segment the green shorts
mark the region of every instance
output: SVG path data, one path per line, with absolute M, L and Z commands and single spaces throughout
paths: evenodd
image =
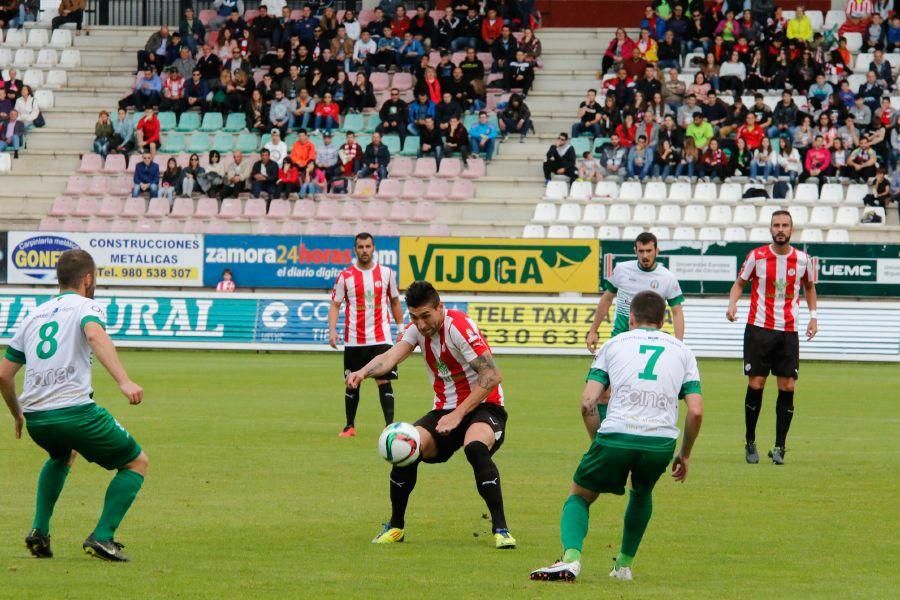
M 649 445 L 659 446 L 653 449 L 639 448 L 628 441 L 638 437 L 624 434 L 598 434 L 583 457 L 573 477 L 574 482 L 579 486 L 598 493 L 610 493 L 622 496 L 630 473 L 632 486 L 637 492 L 650 492 L 660 477 L 666 470 L 673 456 L 675 441 L 662 438 L 648 438 Z
M 54 459 L 67 458 L 73 449 L 88 460 L 110 470 L 120 469 L 138 457 L 142 450 L 140 446 L 134 439 L 111 415 L 107 410 L 93 403 L 60 409 L 25 413 L 28 432 L 32 439 Z

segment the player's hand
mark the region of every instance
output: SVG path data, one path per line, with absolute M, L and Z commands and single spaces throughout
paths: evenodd
M 809 320 L 808 326 L 806 332 L 807 339 L 808 341 L 812 339 L 816 336 L 818 330 L 817 323 L 817 318 L 813 318 Z
M 586 344 L 588 349 L 592 354 L 596 352 L 597 344 L 599 340 L 598 332 L 591 330 L 586 334 Z
M 730 304 L 726 312 L 726 318 L 731 322 L 735 322 L 737 318 L 737 306 Z
M 346 382 L 346 386 L 351 389 L 357 389 L 365 378 L 364 374 L 360 371 L 355 371 L 347 375 Z
M 141 403 L 143 398 L 143 389 L 137 384 L 129 380 L 119 386 L 119 389 L 128 400 L 130 405 L 137 405 Z
M 24 417 L 22 412 L 20 412 L 14 417 L 15 425 L 14 423 L 15 438 L 20 439 L 22 434 L 22 430 L 24 425 Z
M 672 477 L 678 482 L 684 482 L 688 474 L 689 462 L 689 458 L 684 457 L 680 454 L 675 456 L 672 465 Z
M 582 401 L 581 408 L 582 416 L 586 416 L 597 413 L 597 400 L 590 398 L 583 398 Z
M 436 428 L 437 432 L 441 435 L 447 435 L 452 431 L 458 427 L 462 419 L 462 415 L 455 411 L 453 411 L 443 416 L 438 422 Z
M 337 349 L 337 346 L 338 340 L 336 332 L 333 332 L 329 334 L 329 344 L 332 348 Z

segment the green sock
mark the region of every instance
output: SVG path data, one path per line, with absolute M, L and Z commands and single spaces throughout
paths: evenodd
M 144 481 L 144 476 L 132 470 L 124 469 L 118 472 L 110 483 L 106 493 L 102 514 L 93 534 L 97 540 L 106 541 L 113 539 L 115 532 L 134 500 Z
M 561 540 L 565 552 L 563 560 L 569 562 L 580 559 L 584 539 L 588 533 L 589 515 L 589 502 L 580 496 L 573 494 L 568 497 L 563 508 L 561 522 Z
M 64 486 L 68 474 L 70 470 L 66 459 L 49 459 L 45 463 L 39 475 L 37 491 L 35 516 L 32 527 L 49 536 L 50 520 L 56 503 Z
M 598 404 L 598 410 L 600 418 L 601 423 L 605 418 L 607 414 L 608 404 Z
M 629 502 L 625 512 L 623 537 L 619 557 L 617 561 L 617 567 L 630 566 L 637 551 L 652 514 L 652 497 L 649 492 L 637 493 L 631 489 Z

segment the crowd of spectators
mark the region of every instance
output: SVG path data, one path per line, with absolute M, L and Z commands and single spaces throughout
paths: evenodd
M 789 21 L 771 0 L 716 0 L 707 7 L 697 0 L 656 0 L 645 8 L 636 39 L 620 28 L 601 58 L 600 89 L 590 89 L 578 109 L 570 135 L 593 137 L 592 151 L 576 156 L 568 133 L 562 133 L 547 154 L 544 171 L 546 181 L 554 175 L 595 180 L 611 176 L 641 180 L 651 177 L 720 180 L 739 175 L 763 182 L 776 178 L 787 183 L 870 182 L 879 171 L 896 174 L 895 180 L 900 184 L 900 112 L 889 96 L 896 88 L 897 70 L 885 55 L 900 52 L 900 17 L 885 4 L 862 0 L 849 0 L 844 25 L 816 32 L 801 5 Z M 844 33 L 861 33 L 862 51 L 873 54 L 868 65 L 855 65 Z M 866 79 L 853 90 L 847 78 L 855 73 Z M 879 206 L 892 194 L 881 192 Z M 767 96 L 779 99 L 773 107 Z M 684 78 L 685 69 L 695 74 Z
M 525 100 L 540 62 L 541 46 L 532 29 L 534 6 L 529 1 L 457 0 L 435 21 L 422 3 L 408 16 L 405 3 L 383 0 L 364 26 L 350 8 L 340 15 L 330 6 L 318 11 L 306 4 L 299 19 L 291 19 L 292 10 L 281 0 L 267 0 L 260 5 L 258 15 L 246 22 L 240 0 L 216 0 L 217 15 L 205 26 L 191 8 L 187 8 L 176 32 L 162 25 L 137 54 L 136 84 L 119 103 L 119 119 L 97 121 L 95 149 L 99 154 L 145 152 L 153 159 L 162 142 L 157 112 L 243 114 L 249 131 L 282 139 L 297 136 L 293 146 L 254 164 L 252 173 L 231 173 L 214 192 L 225 195 L 246 190 L 271 196 L 332 188 L 336 181 L 357 177 L 386 177 L 391 155 L 381 136 L 397 136 L 402 149 L 411 135 L 418 138 L 418 156 L 433 156 L 439 169 L 442 158 L 456 153 L 465 163 L 471 155 L 491 161 L 497 143 L 516 133 L 522 141 L 533 128 Z M 370 144 L 363 149 L 343 126 L 346 116 L 365 112 L 380 119 Z M 372 73 L 409 73 L 414 83 L 409 91 L 394 87 L 379 99 L 371 81 Z M 172 185 L 148 186 L 135 175 L 135 193 L 184 193 L 185 181 L 196 177 L 176 177 L 171 171 Z M 513 92 L 499 114 L 486 114 L 488 88 Z M 124 124 L 130 107 L 145 114 L 130 128 Z M 339 146 L 331 142 L 334 130 L 344 131 L 347 141 Z M 199 181 L 186 184 L 194 192 L 210 193 Z M 479 57 L 479 53 L 491 53 L 489 69 Z M 144 179 L 153 178 L 152 166 L 141 172 Z M 464 124 L 466 114 L 473 114 L 469 128 Z M 455 63 L 454 52 L 465 52 Z

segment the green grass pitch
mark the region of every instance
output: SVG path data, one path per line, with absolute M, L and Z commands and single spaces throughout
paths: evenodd
M 576 585 L 531 583 L 527 573 L 559 556 L 558 518 L 576 462 L 589 444 L 577 408 L 589 358 L 499 357 L 510 414 L 507 443 L 497 456 L 510 526 L 521 546 L 516 551 L 494 551 L 483 505 L 462 452 L 446 465 L 422 465 L 407 519 L 407 543 L 376 547 L 369 543 L 389 513 L 387 466 L 375 448 L 381 420 L 374 383 L 365 382 L 356 439 L 338 439 L 343 414 L 340 354 L 278 354 L 135 351 L 122 353 L 133 378 L 146 388 L 145 404 L 129 408 L 101 367 L 96 370 L 96 397 L 137 437 L 151 458 L 150 476 L 118 535 L 134 561 L 126 565 L 104 564 L 83 554 L 80 545 L 95 523 L 109 475 L 93 465 L 78 461 L 57 506 L 52 535 L 56 558 L 42 562 L 29 557 L 22 541 L 30 525 L 36 477 L 44 456 L 29 439 L 14 441 L 9 417 L 0 417 L 0 598 L 374 598 L 397 594 L 441 599 L 506 597 L 583 598 L 888 598 L 900 589 L 898 517 L 900 454 L 897 404 L 900 370 L 896 365 L 803 363 L 786 466 L 743 464 L 743 379 L 738 361 L 701 361 L 706 416 L 685 485 L 664 477 L 655 489 L 654 515 L 635 563 L 635 582 L 610 581 L 607 575 L 620 540 L 624 498 L 604 495 L 592 509 L 581 580 Z M 403 367 L 396 388 L 398 419 L 413 421 L 430 408 L 431 394 L 421 359 L 415 355 Z M 767 450 L 774 434 L 774 388 L 766 394 L 760 426 L 760 450 Z

